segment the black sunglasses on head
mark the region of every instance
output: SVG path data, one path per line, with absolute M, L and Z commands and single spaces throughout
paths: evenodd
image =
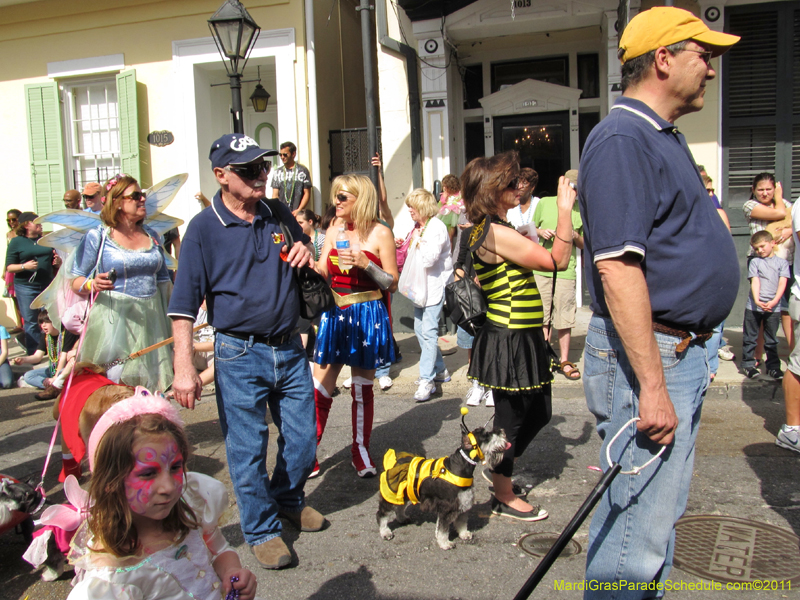
M 259 178 L 262 172 L 269 174 L 271 163 L 268 162 L 262 162 L 239 167 L 229 166 L 228 169 L 244 179 L 255 180 Z

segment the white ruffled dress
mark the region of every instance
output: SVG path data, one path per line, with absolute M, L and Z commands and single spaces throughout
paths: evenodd
M 113 558 L 104 553 L 94 553 L 86 547 L 91 545 L 91 535 L 85 522 L 73 538 L 69 560 L 76 568 L 74 587 L 67 600 L 223 600 L 222 585 L 212 565 L 215 558 L 221 553 L 231 549 L 218 527 L 218 521 L 228 505 L 228 495 L 224 484 L 206 475 L 192 472 L 187 474 L 183 497 L 194 511 L 202 527 L 192 531 L 181 541 L 148 556 L 136 564 L 131 565 L 129 560 L 120 560 L 120 566 L 113 566 Z

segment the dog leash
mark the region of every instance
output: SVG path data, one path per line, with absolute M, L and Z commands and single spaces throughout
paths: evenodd
M 116 359 L 108 363 L 104 363 L 98 366 L 100 366 L 107 370 L 112 367 L 124 364 L 130 360 L 135 359 L 150 352 L 172 343 L 174 342 L 174 337 L 170 337 L 157 343 L 135 352 L 121 359 Z M 208 322 L 195 326 L 191 332 L 194 333 L 208 326 Z
M 46 494 L 44 487 L 44 481 L 60 426 L 65 401 L 68 395 L 75 373 L 74 364 L 60 398 L 59 407 L 59 414 L 52 434 L 40 480 L 36 490 L 40 492 L 42 500 L 36 512 L 43 506 Z M 80 353 L 84 341 L 88 323 L 88 317 L 97 297 L 99 292 L 90 291 L 89 297 L 89 301 L 84 318 L 75 356 L 75 364 L 77 364 L 77 357 Z
M 610 467 L 600 480 L 556 541 L 514 598 L 514 600 L 524 600 L 528 598 L 572 538 L 581 525 L 619 473 L 637 475 L 662 455 L 667 446 L 662 446 L 661 450 L 641 467 L 635 467 L 629 471 L 623 471 L 620 463 L 611 461 L 610 454 L 611 447 L 621 434 L 630 425 L 640 420 L 636 417 L 626 422 L 613 437 L 607 446 L 606 455 Z

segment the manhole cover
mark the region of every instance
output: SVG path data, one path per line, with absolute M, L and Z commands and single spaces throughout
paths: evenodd
M 724 516 L 699 515 L 681 518 L 676 524 L 676 538 L 674 554 L 674 565 L 682 570 L 700 577 L 721 582 L 782 581 L 800 582 L 800 538 L 789 531 L 764 523 Z
M 524 551 L 536 557 L 544 557 L 561 535 L 558 533 L 532 533 L 522 537 L 517 545 Z M 570 540 L 557 558 L 563 558 L 570 557 L 579 554 L 581 550 L 581 546 L 573 540 Z

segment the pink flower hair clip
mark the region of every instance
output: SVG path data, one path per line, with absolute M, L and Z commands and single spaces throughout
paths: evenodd
M 128 175 L 124 174 L 117 174 L 111 179 L 110 179 L 106 185 L 106 190 L 109 191 L 118 183 L 121 178 L 125 177 L 129 177 Z

